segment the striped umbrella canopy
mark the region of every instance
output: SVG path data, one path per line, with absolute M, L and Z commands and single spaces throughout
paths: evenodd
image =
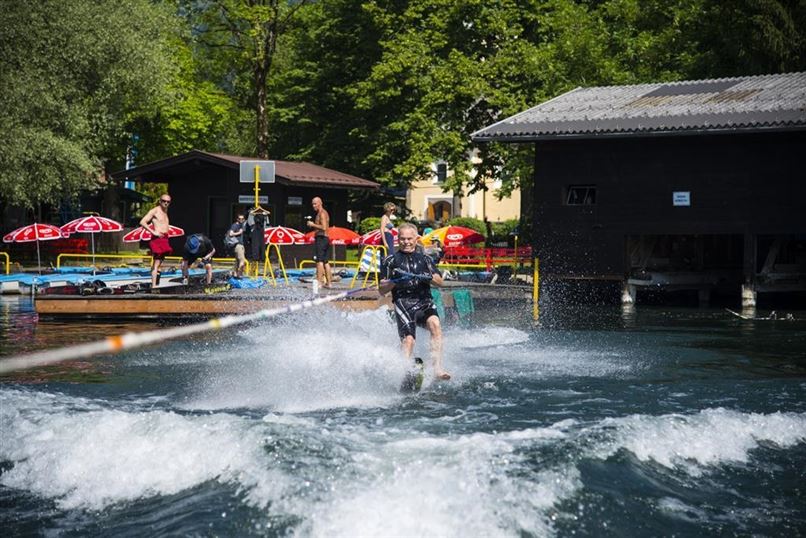
M 151 232 L 142 227 L 138 227 L 125 234 L 122 239 L 123 242 L 130 242 L 147 241 L 152 238 Z M 167 237 L 176 237 L 184 235 L 185 233 L 183 229 L 175 226 L 169 226 Z
M 292 228 L 281 226 L 267 228 L 264 232 L 264 244 L 288 245 L 297 244 L 306 244 L 305 235 L 301 232 Z
M 60 228 L 50 224 L 38 223 L 34 223 L 19 228 L 7 234 L 3 237 L 3 241 L 7 243 L 22 243 L 36 241 L 37 249 L 37 260 L 39 270 L 41 274 L 41 260 L 39 244 L 39 240 L 53 240 L 65 237 Z
M 7 243 L 20 243 L 44 240 L 60 239 L 66 237 L 59 227 L 50 224 L 38 223 L 34 223 L 19 228 L 7 234 L 3 237 L 3 241 Z
M 61 231 L 67 235 L 74 233 L 85 233 L 114 232 L 122 231 L 123 227 L 121 223 L 108 218 L 95 215 L 91 215 L 75 219 L 62 226 Z
M 122 224 L 114 220 L 96 215 L 89 215 L 71 221 L 61 227 L 61 232 L 67 236 L 73 233 L 91 233 L 93 275 L 95 273 L 95 263 L 94 234 L 102 232 L 118 232 L 123 230 Z
M 361 236 L 352 230 L 346 228 L 333 226 L 328 228 L 327 233 L 331 245 L 359 245 L 361 238 Z M 306 244 L 311 244 L 314 240 L 315 231 L 312 231 L 305 234 Z
M 436 229 L 425 235 L 422 239 L 423 244 L 427 246 L 431 244 L 434 239 L 438 239 L 444 247 L 454 247 L 482 242 L 485 240 L 484 236 L 480 233 L 470 228 L 459 226 L 447 226 Z
M 380 230 L 376 229 L 372 231 L 362 235 L 360 239 L 360 245 L 382 245 L 383 243 Z M 394 245 L 397 246 L 398 242 L 397 238 L 398 236 L 398 232 L 396 228 L 392 228 L 391 231 L 393 235 L 394 241 Z

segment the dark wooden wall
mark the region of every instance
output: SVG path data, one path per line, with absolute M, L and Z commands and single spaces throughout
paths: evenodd
M 536 144 L 533 196 L 533 218 L 534 246 L 544 271 L 551 274 L 600 276 L 625 274 L 625 237 L 647 234 L 739 234 L 750 238 L 765 234 L 806 234 L 806 132 L 669 136 L 659 137 L 545 141 Z M 596 185 L 597 191 L 596 205 L 570 206 L 565 204 L 568 185 Z M 691 191 L 691 207 L 674 207 L 671 200 L 673 191 Z
M 200 161 L 172 168 L 158 181 L 167 183 L 173 201 L 169 211 L 171 224 L 181 227 L 188 233 L 203 233 L 212 239 L 218 251 L 223 252 L 223 236 L 238 212 L 246 212 L 253 204 L 238 204 L 239 195 L 254 196 L 254 184 L 240 183 L 238 179 L 238 170 Z M 312 216 L 311 201 L 314 196 L 322 197 L 326 209 L 330 212 L 333 226 L 347 226 L 346 215 L 348 207 L 348 190 L 343 188 L 307 187 L 291 186 L 278 182 L 271 184 L 260 184 L 260 195 L 269 197 L 268 204 L 260 204 L 271 211 L 270 225 L 285 225 L 289 212 Z M 288 197 L 302 197 L 302 205 L 298 209 L 287 204 Z M 178 238 L 171 241 L 175 252 L 180 252 L 184 239 Z M 299 224 L 289 223 L 304 233 L 308 231 L 303 222 Z

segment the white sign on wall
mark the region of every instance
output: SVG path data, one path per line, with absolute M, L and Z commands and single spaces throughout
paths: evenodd
M 287 204 L 290 206 L 301 206 L 302 204 L 302 197 L 294 196 L 290 196 L 289 195 Z
M 253 204 L 255 199 L 254 195 L 238 195 L 238 204 Z M 268 204 L 268 196 L 258 196 L 258 204 Z
M 690 199 L 690 191 L 674 191 L 673 194 L 673 206 L 691 206 Z

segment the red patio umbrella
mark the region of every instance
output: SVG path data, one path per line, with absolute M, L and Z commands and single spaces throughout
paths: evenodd
M 288 245 L 295 244 L 305 244 L 306 240 L 305 235 L 301 232 L 292 228 L 281 226 L 267 228 L 264 232 L 264 244 Z
M 3 237 L 3 241 L 7 243 L 22 243 L 36 241 L 37 247 L 37 253 L 38 269 L 41 274 L 41 263 L 39 243 L 40 240 L 53 240 L 65 237 L 59 227 L 53 225 L 40 223 L 35 223 L 21 227 L 7 234 Z
M 443 247 L 455 247 L 468 244 L 483 242 L 485 239 L 483 235 L 475 230 L 466 227 L 458 226 L 446 226 L 434 230 L 422 238 L 423 245 L 430 245 L 435 238 L 441 241 Z
M 96 215 L 91 215 L 82 217 L 69 222 L 61 227 L 61 232 L 67 236 L 73 233 L 91 233 L 93 275 L 95 272 L 94 234 L 102 232 L 118 232 L 123 229 L 122 224 L 114 220 Z
M 151 232 L 142 227 L 138 227 L 125 234 L 122 239 L 123 242 L 132 242 L 147 241 L 152 238 Z M 185 233 L 183 229 L 175 226 L 169 226 L 167 237 L 175 237 L 184 235 Z
M 381 233 L 379 229 L 376 229 L 361 236 L 360 244 L 365 245 L 382 245 L 383 243 L 381 236 Z M 392 232 L 394 240 L 394 246 L 398 245 L 398 232 L 396 228 L 392 228 L 391 232 Z
M 327 233 L 331 245 L 358 245 L 360 242 L 361 236 L 352 230 L 346 228 L 333 226 L 328 228 Z M 305 234 L 307 244 L 313 243 L 313 239 L 316 231 L 312 231 Z

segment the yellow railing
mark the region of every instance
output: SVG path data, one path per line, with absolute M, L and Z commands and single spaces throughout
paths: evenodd
M 139 254 L 95 254 L 94 259 L 123 260 L 140 260 L 140 263 L 147 262 L 150 267 L 152 259 L 151 256 Z M 92 260 L 94 255 L 88 254 L 62 253 L 57 256 L 56 267 L 58 270 L 61 266 L 63 259 L 85 259 Z
M 10 259 L 8 253 L 4 252 L 0 252 L 0 256 L 4 257 L 5 259 L 5 274 L 9 274 L 10 272 Z
M 152 261 L 152 256 L 140 254 L 95 254 L 94 257 L 97 261 L 99 259 L 114 260 L 139 260 L 139 263 L 146 263 L 150 268 Z M 62 259 L 84 259 L 93 260 L 93 254 L 85 254 L 63 253 L 57 256 L 56 267 L 57 269 L 61 268 Z M 235 258 L 214 258 L 211 259 L 215 263 L 225 263 L 232 264 L 235 262 Z M 181 262 L 183 258 L 178 256 L 167 256 L 166 260 Z M 247 272 L 249 269 L 249 263 L 247 260 Z
M 329 265 L 348 266 L 353 266 L 358 267 L 360 261 L 352 261 L 332 260 L 328 260 Z M 317 262 L 314 260 L 303 260 L 299 262 L 298 267 L 299 269 L 303 269 L 307 265 L 315 265 Z

